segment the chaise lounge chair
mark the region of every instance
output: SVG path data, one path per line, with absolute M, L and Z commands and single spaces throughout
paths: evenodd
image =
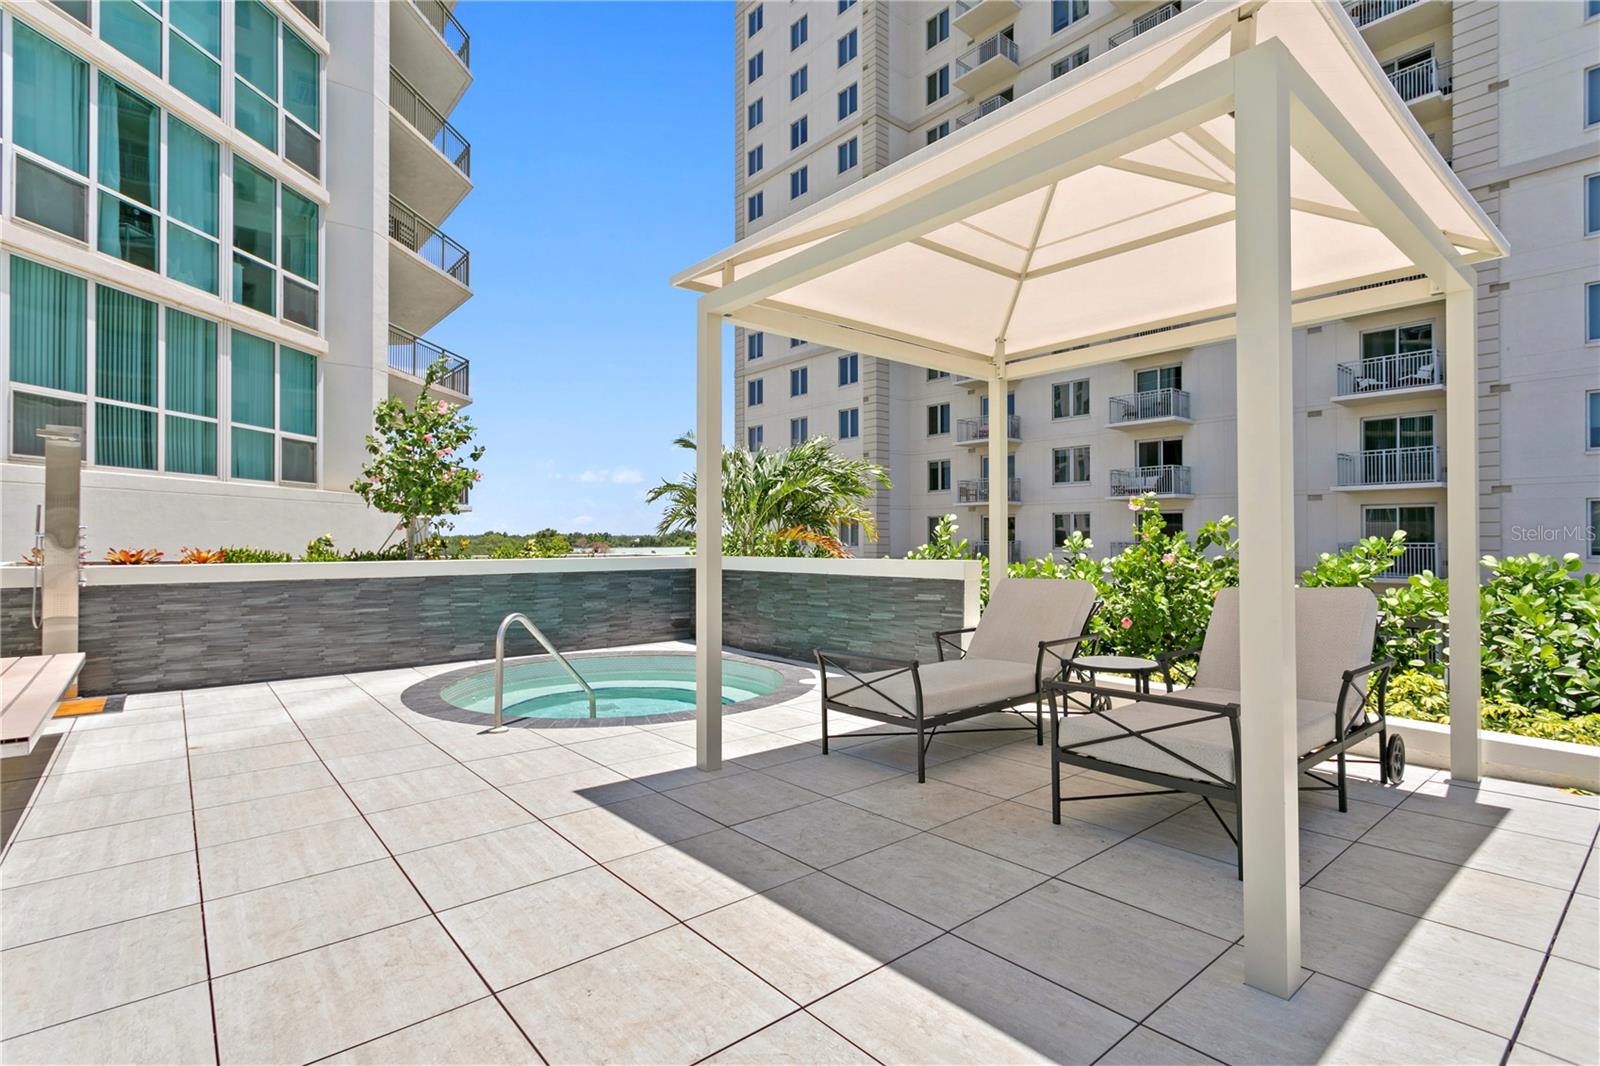
M 829 710 L 901 727 L 893 732 L 845 733 L 849 736 L 917 736 L 917 781 L 925 781 L 925 753 L 936 733 L 1032 730 L 1042 745 L 1044 685 L 1063 671 L 1080 641 L 1087 639 L 1089 621 L 1098 606 L 1094 585 L 1084 581 L 1007 579 L 997 583 L 979 626 L 934 633 L 939 661 L 931 663 L 818 650 L 816 657 L 822 677 L 823 753 L 829 753 Z M 1034 722 L 1020 726 L 950 729 L 952 723 L 994 712 L 1011 710 L 1027 720 L 1019 704 L 1033 703 Z M 964 652 L 959 638 L 972 634 Z
M 1225 589 L 1218 594 L 1202 647 L 1162 657 L 1168 692 L 1149 695 L 1067 679 L 1047 685 L 1051 707 L 1053 820 L 1059 825 L 1062 802 L 1111 796 L 1061 797 L 1061 765 L 1065 764 L 1155 786 L 1155 791 L 1116 795 L 1199 794 L 1239 847 L 1240 711 L 1240 654 L 1238 589 Z M 1392 661 L 1371 662 L 1377 623 L 1377 599 L 1365 588 L 1319 588 L 1295 590 L 1298 698 L 1295 714 L 1299 771 L 1312 781 L 1301 789 L 1337 791 L 1340 811 L 1347 811 L 1346 752 L 1374 733 L 1379 737 L 1381 777 L 1385 783 L 1398 783 L 1404 772 L 1404 743 L 1387 732 L 1384 695 Z M 1088 697 L 1089 712 L 1062 718 L 1058 713 L 1058 698 L 1074 694 Z M 1191 687 L 1173 691 L 1172 680 L 1185 661 L 1198 656 Z M 1233 802 L 1236 814 L 1231 827 L 1212 803 L 1218 799 Z M 1330 758 L 1337 762 L 1332 781 L 1310 770 Z

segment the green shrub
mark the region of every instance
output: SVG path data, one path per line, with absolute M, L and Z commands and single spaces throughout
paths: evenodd
M 1389 539 L 1373 536 L 1365 538 L 1347 549 L 1336 553 L 1321 553 L 1314 568 L 1302 572 L 1300 583 L 1302 587 L 1341 587 L 1366 586 L 1390 568 L 1404 553 L 1406 535 L 1404 531 L 1396 531 Z
M 334 545 L 332 535 L 324 534 L 314 539 L 307 544 L 303 560 L 309 562 L 339 561 L 341 557 Z
M 969 560 L 975 557 L 967 539 L 956 537 L 956 515 L 947 513 L 939 519 L 928 543 L 907 552 L 906 559 L 937 560 Z M 987 557 L 978 557 L 982 564 L 980 579 L 980 611 L 987 608 L 990 589 L 989 563 Z
M 1552 710 L 1530 708 L 1499 696 L 1489 696 L 1481 702 L 1481 727 L 1486 730 L 1532 737 L 1600 746 L 1600 713 L 1586 713 L 1569 716 Z M 1388 713 L 1404 718 L 1446 724 L 1450 721 L 1448 695 L 1444 682 L 1433 675 L 1417 671 L 1396 674 L 1389 682 L 1386 705 Z
M 287 562 L 294 560 L 290 553 L 245 546 L 223 548 L 224 554 L 223 563 L 254 563 Z

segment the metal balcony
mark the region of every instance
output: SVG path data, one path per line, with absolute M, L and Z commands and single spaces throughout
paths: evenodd
M 1171 18 L 1182 10 L 1182 0 L 1168 0 L 1170 1 L 1134 20 L 1132 24 L 1108 37 L 1108 48 L 1114 48 L 1138 36 Z
M 996 33 L 958 56 L 955 62 L 955 89 L 972 97 L 981 96 L 1017 74 L 1020 68 L 1019 51 L 1015 41 L 1004 33 Z
M 977 504 L 989 502 L 989 478 L 961 480 L 957 482 L 957 501 L 963 504 Z M 1008 503 L 1021 503 L 1020 478 L 1007 478 L 1008 488 Z
M 1109 422 L 1111 426 L 1143 425 L 1161 422 L 1192 422 L 1190 410 L 1190 394 L 1185 390 L 1173 388 L 1164 388 L 1119 396 L 1111 397 L 1109 403 Z
M 1344 0 L 1343 6 L 1355 24 L 1359 28 L 1414 5 L 1419 0 Z
M 1436 445 L 1363 451 L 1358 453 L 1343 453 L 1338 456 L 1337 485 L 1341 488 L 1366 488 L 1441 484 L 1443 480 L 1440 450 Z
M 1130 468 L 1114 469 L 1110 471 L 1110 489 L 1113 496 L 1124 497 L 1152 493 L 1158 496 L 1192 496 L 1191 468 L 1185 465 L 1158 465 Z
M 389 236 L 429 264 L 465 286 L 470 286 L 470 254 L 464 247 L 424 220 L 401 201 L 391 195 L 389 217 Z
M 441 153 L 450 164 L 464 176 L 470 177 L 471 144 L 447 121 L 441 113 L 425 100 L 417 89 L 395 69 L 391 68 L 390 89 L 390 106 Z
M 989 417 L 985 415 L 975 418 L 957 419 L 956 429 L 957 443 L 965 445 L 987 443 L 989 435 Z M 1020 416 L 1009 414 L 1006 418 L 1007 439 L 1012 442 L 1020 442 Z
M 1379 397 L 1392 392 L 1439 389 L 1444 385 L 1444 366 L 1442 353 L 1431 350 L 1402 353 L 1338 364 L 1335 399 L 1344 400 L 1355 398 Z
M 1007 563 L 1020 563 L 1023 558 L 1019 542 L 1015 540 L 1007 541 Z M 978 541 L 974 548 L 976 555 L 983 557 L 989 557 L 989 541 Z
M 1386 570 L 1377 576 L 1377 580 L 1402 581 L 1429 571 L 1437 576 L 1443 576 L 1441 546 L 1432 542 L 1408 542 L 1401 556 Z M 1338 545 L 1338 550 L 1342 552 L 1354 547 L 1354 542 L 1345 542 Z
M 441 387 L 464 396 L 470 395 L 470 363 L 468 359 L 412 334 L 408 331 L 391 324 L 388 337 L 387 364 L 389 368 L 421 381 L 435 361 L 442 358 L 446 361 L 446 370 L 436 383 Z
M 1411 65 L 1388 73 L 1389 79 L 1403 100 L 1409 103 L 1434 94 L 1447 95 L 1451 92 L 1451 62 L 1430 58 L 1424 62 Z
M 1011 102 L 1011 98 L 1002 93 L 997 93 L 983 100 L 975 107 L 958 116 L 954 123 L 958 129 L 977 121 Z
M 450 49 L 465 65 L 470 66 L 470 36 L 446 5 L 439 0 L 412 0 L 424 19 L 439 35 Z

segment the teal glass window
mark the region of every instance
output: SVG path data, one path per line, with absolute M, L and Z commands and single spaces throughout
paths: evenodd
M 274 481 L 274 434 L 245 429 L 235 426 L 231 431 L 232 476 L 240 479 Z
M 285 29 L 283 35 L 283 103 L 288 112 L 314 131 L 320 130 L 320 95 L 319 58 L 316 52 L 293 32 Z
M 16 171 L 14 209 L 17 216 L 83 241 L 88 240 L 88 186 L 18 154 L 16 158 Z
M 159 207 L 160 179 L 160 112 L 154 104 L 103 74 L 98 79 L 98 166 L 100 184 L 151 207 Z
M 240 157 L 235 156 L 233 181 L 234 197 L 234 246 L 270 263 L 276 261 L 275 249 L 276 181 Z
M 241 82 L 235 82 L 235 109 L 234 124 L 243 133 L 272 150 L 277 150 L 277 119 L 278 111 L 275 105 Z
M 169 49 L 170 83 L 214 114 L 221 115 L 220 64 L 206 55 L 177 33 L 171 33 Z
M 282 480 L 289 482 L 316 483 L 315 454 L 316 445 L 312 442 L 288 438 L 281 438 L 281 462 Z
M 172 0 L 169 15 L 171 24 L 189 37 L 213 56 L 221 56 L 221 0 Z
M 43 457 L 44 445 L 37 432 L 50 425 L 84 427 L 84 406 L 81 402 L 17 391 L 12 393 L 12 429 L 11 450 L 13 454 Z
M 158 75 L 162 74 L 162 26 L 159 18 L 144 5 L 132 0 L 100 0 L 99 7 L 100 35 L 105 41 L 146 68 Z
M 235 5 L 235 67 L 238 75 L 251 83 L 269 99 L 275 101 L 278 97 L 277 58 L 278 21 L 259 0 L 239 0 Z
M 235 302 L 270 315 L 276 313 L 275 288 L 275 272 L 270 268 L 235 252 L 233 259 L 233 298 Z
M 95 436 L 94 459 L 96 465 L 140 469 L 156 469 L 156 411 L 105 403 L 95 404 Z
M 157 392 L 157 304 L 99 283 L 96 287 L 96 395 L 100 398 L 151 407 L 155 407 Z
M 20 20 L 13 20 L 13 128 L 16 144 L 44 158 L 84 175 L 88 174 L 89 134 L 88 64 L 41 36 Z
M 168 163 L 168 214 L 186 224 L 213 236 L 218 236 L 219 182 L 220 151 L 217 144 L 175 118 L 169 118 L 167 155 Z
M 232 334 L 232 420 L 236 423 L 271 429 L 274 425 L 274 345 L 269 341 L 235 330 Z
M 10 261 L 10 378 L 16 382 L 82 394 L 86 387 L 87 318 L 87 285 L 82 279 L 13 255 Z
M 156 219 L 153 213 L 103 191 L 99 195 L 98 247 L 100 251 L 152 271 L 157 269 L 159 251 Z
M 170 472 L 215 476 L 217 472 L 217 423 L 169 415 L 166 418 L 166 444 L 165 467 Z
M 285 186 L 282 195 L 282 254 L 281 265 L 290 272 L 314 283 L 318 280 L 318 205 Z
M 212 322 L 168 307 L 166 314 L 166 407 L 172 411 L 215 418 L 217 413 L 217 325 Z
M 308 436 L 316 436 L 316 399 L 317 365 L 315 356 L 287 347 L 281 347 L 279 355 L 279 378 L 280 398 L 279 409 L 280 429 L 285 432 Z
M 167 224 L 167 275 L 175 280 L 213 294 L 218 292 L 218 247 L 216 243 L 170 221 Z

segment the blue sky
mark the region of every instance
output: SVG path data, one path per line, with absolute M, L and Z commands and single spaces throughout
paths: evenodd
M 685 469 L 691 457 L 670 442 L 694 424 L 693 296 L 669 287 L 669 276 L 732 241 L 732 8 L 727 2 L 565 3 L 465 0 L 456 11 L 471 36 L 474 83 L 450 120 L 471 142 L 474 191 L 442 226 L 471 252 L 474 297 L 427 336 L 471 360 L 474 403 L 468 410 L 487 449 L 472 512 L 457 519 L 456 531 L 568 529 L 647 532 L 659 517 L 642 499 L 648 485 Z

